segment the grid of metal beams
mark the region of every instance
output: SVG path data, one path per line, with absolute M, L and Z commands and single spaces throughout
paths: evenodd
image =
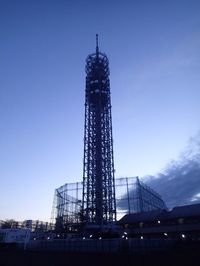
M 140 181 L 138 177 L 120 178 L 115 179 L 116 206 L 117 220 L 121 219 L 125 214 L 137 213 L 151 211 L 157 209 L 167 209 L 166 205 L 159 194 L 152 189 L 141 181 Z M 68 230 L 67 228 L 79 228 L 82 223 L 82 219 L 81 212 L 82 201 L 83 183 L 79 182 L 77 183 L 69 183 L 55 190 L 54 202 L 52 212 L 52 218 L 51 222 L 56 223 L 56 227 L 57 231 Z
M 96 53 L 90 54 L 86 60 L 86 79 L 85 102 L 85 115 L 84 150 L 83 188 L 82 209 L 82 214 L 83 222 L 87 223 L 94 223 L 100 225 L 106 224 L 116 220 L 116 207 L 115 196 L 114 173 L 113 147 L 112 130 L 111 107 L 109 71 L 109 64 L 107 56 L 104 54 L 99 52 L 98 43 L 98 38 L 97 40 Z

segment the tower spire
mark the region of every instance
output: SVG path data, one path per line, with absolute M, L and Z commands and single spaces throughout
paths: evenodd
M 96 34 L 96 53 L 98 56 L 99 52 L 98 39 L 98 34 Z

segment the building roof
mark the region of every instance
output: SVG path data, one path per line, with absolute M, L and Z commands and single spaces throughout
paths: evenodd
M 176 207 L 171 210 L 172 211 L 168 211 L 161 209 L 153 210 L 148 212 L 144 212 L 138 213 L 128 214 L 121 218 L 118 222 L 120 224 L 126 224 L 142 222 L 149 222 L 159 220 L 165 220 L 178 218 L 182 218 L 191 217 L 200 216 L 200 204 L 195 204 L 193 205 L 189 205 Z
M 157 210 L 153 210 L 151 211 L 138 213 L 128 214 L 121 218 L 119 221 L 120 224 L 125 224 L 141 222 L 149 221 L 153 221 L 158 219 L 161 215 L 166 213 L 167 212 L 166 210 L 158 209 Z
M 171 210 L 168 214 L 168 216 L 170 219 L 173 218 L 181 218 L 185 217 L 200 216 L 200 204 L 195 204 L 191 205 L 188 205 L 176 207 Z

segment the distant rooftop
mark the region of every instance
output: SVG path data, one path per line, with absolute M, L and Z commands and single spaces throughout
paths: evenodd
M 146 212 L 130 214 L 128 214 L 123 217 L 119 220 L 119 224 L 128 224 L 132 223 L 145 222 L 149 221 L 149 222 L 157 220 L 165 220 L 179 218 L 193 217 L 200 216 L 200 204 L 195 204 L 191 205 L 188 205 L 176 207 L 169 211 L 162 209 L 164 210 L 159 209 Z

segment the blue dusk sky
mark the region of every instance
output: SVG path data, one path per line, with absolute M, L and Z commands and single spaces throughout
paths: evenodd
M 69 182 L 82 181 L 85 84 L 85 60 L 88 54 L 95 51 L 95 34 L 98 33 L 100 50 L 106 53 L 110 62 L 110 73 L 113 126 L 114 150 L 116 177 L 138 176 L 149 182 L 166 200 L 176 194 L 177 197 L 171 205 L 184 203 L 183 193 L 179 197 L 180 187 L 174 185 L 181 176 L 181 187 L 188 196 L 188 202 L 195 202 L 200 196 L 200 169 L 198 161 L 200 148 L 199 140 L 200 116 L 200 0 L 100 0 L 53 0 L 0 0 L 0 156 L 0 220 L 12 218 L 19 220 L 28 219 L 49 220 L 55 188 Z M 187 170 L 195 166 L 195 182 L 190 182 L 194 176 Z M 172 185 L 167 189 L 168 184 Z

